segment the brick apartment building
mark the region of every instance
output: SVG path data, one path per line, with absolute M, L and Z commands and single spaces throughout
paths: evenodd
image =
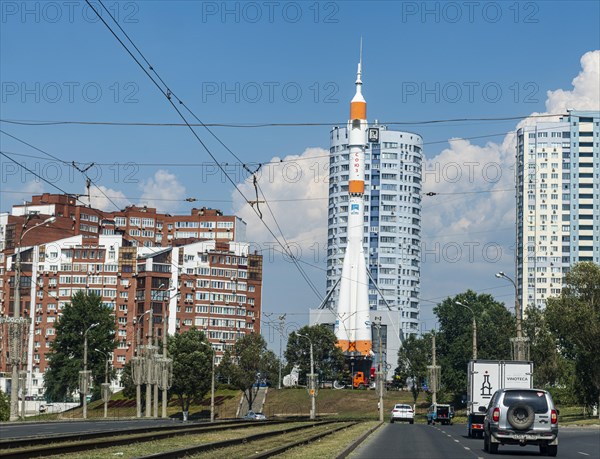
M 64 306 L 77 291 L 87 291 L 99 294 L 105 304 L 113 310 L 117 327 L 118 346 L 111 357 L 119 374 L 125 364 L 134 354 L 136 345 L 146 344 L 149 333 L 149 309 L 153 311 L 153 336 L 161 338 L 166 330 L 169 334 L 180 333 L 194 327 L 205 330 L 219 358 L 225 348 L 233 345 L 236 339 L 248 333 L 259 332 L 262 289 L 262 256 L 249 253 L 249 244 L 245 242 L 245 223 L 236 216 L 226 216 L 214 209 L 193 209 L 190 215 L 173 215 L 157 213 L 156 209 L 131 206 L 117 212 L 106 212 L 79 205 L 72 196 L 44 194 L 33 198 L 26 206 L 14 206 L 10 215 L 0 215 L 0 233 L 3 250 L 0 259 L 0 302 L 2 315 L 13 315 L 15 263 L 15 246 L 21 249 L 21 315 L 30 319 L 27 359 L 27 395 L 43 394 L 43 376 L 47 363 L 46 357 L 55 334 L 55 325 Z M 7 337 L 4 332 L 0 341 L 0 371 L 9 372 Z M 23 233 L 52 215 L 56 216 L 56 222 Z

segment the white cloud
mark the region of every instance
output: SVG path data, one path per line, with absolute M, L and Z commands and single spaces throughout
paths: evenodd
M 121 191 L 111 189 L 101 185 L 99 186 L 93 186 L 90 188 L 91 202 L 91 206 L 94 208 L 106 211 L 114 211 L 121 209 L 130 204 L 130 202 Z M 79 201 L 87 204 L 87 197 L 82 195 Z M 87 195 L 87 189 L 84 193 Z
M 185 199 L 186 193 L 185 187 L 180 183 L 175 175 L 163 169 L 159 169 L 153 176 L 143 181 L 140 185 L 142 191 L 142 195 L 140 199 L 139 205 L 146 205 L 149 207 L 154 207 L 161 211 L 174 211 L 181 206 L 181 202 Z
M 555 113 L 564 112 L 568 109 L 587 110 L 597 110 L 600 106 L 600 50 L 597 50 L 588 52 L 582 56 L 580 61 L 582 69 L 578 76 L 572 80 L 573 90 L 566 90 L 558 89 L 554 91 L 548 91 L 547 96 L 546 107 L 549 113 Z
M 34 180 L 26 182 L 22 190 L 23 191 L 28 195 L 35 195 L 40 194 L 44 192 L 44 184 L 40 181 L 38 181 L 34 179 Z
M 309 148 L 299 155 L 289 155 L 282 160 L 278 157 L 272 158 L 269 163 L 263 166 L 257 176 L 260 189 L 258 200 L 267 200 L 271 209 L 265 204 L 259 204 L 258 208 L 262 214 L 263 219 L 279 239 L 284 242 L 277 227 L 278 223 L 288 242 L 296 244 L 304 248 L 311 246 L 316 242 L 323 248 L 326 243 L 327 223 L 328 151 L 320 148 Z M 233 191 L 234 212 L 248 223 L 247 239 L 259 245 L 273 242 L 274 238 L 265 227 L 249 204 L 245 202 L 238 192 Z M 251 177 L 239 186 L 248 200 L 256 200 L 256 192 Z M 276 216 L 277 224 L 272 218 L 271 211 Z
M 514 225 L 514 192 L 500 190 L 514 189 L 515 137 L 514 133 L 507 134 L 502 143 L 489 142 L 483 146 L 473 145 L 468 140 L 454 139 L 449 140 L 450 147 L 424 163 L 423 184 L 424 192 L 451 193 L 473 193 L 430 197 L 424 196 L 423 211 L 425 233 L 435 237 L 462 231 L 465 238 L 471 232 L 478 232 Z M 560 89 L 548 92 L 546 103 L 549 113 L 565 113 L 567 108 L 573 108 L 579 110 L 597 110 L 600 106 L 600 51 L 592 51 L 585 54 L 581 59 L 582 70 L 573 81 L 573 89 L 568 91 Z M 540 120 L 530 117 L 520 122 L 517 127 L 536 123 Z M 486 189 L 490 192 L 476 194 Z

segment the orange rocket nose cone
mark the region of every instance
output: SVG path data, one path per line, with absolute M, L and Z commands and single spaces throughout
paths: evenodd
M 362 120 L 366 120 L 366 102 L 352 102 L 351 104 L 350 115 L 350 120 L 360 119 Z

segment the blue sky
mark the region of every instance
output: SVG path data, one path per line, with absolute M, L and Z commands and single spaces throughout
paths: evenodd
M 546 111 L 547 90 L 572 90 L 572 79 L 581 71 L 580 59 L 587 52 L 599 49 L 599 2 L 479 2 L 469 10 L 468 2 L 106 2 L 123 27 L 179 98 L 180 96 L 204 123 L 346 123 L 358 57 L 358 44 L 362 35 L 364 94 L 368 102 L 368 119 L 393 123 L 466 117 L 507 117 Z M 173 109 L 84 3 L 69 7 L 65 2 L 2 2 L 0 78 L 2 82 L 2 120 L 179 122 Z M 200 201 L 195 203 L 247 215 L 249 209 L 233 196 L 233 186 L 214 173 L 207 154 L 183 127 L 21 126 L 2 122 L 6 131 L 64 160 L 102 163 L 93 170 L 98 184 L 122 199 L 117 202 L 157 202 L 160 209 L 187 213 L 192 206 L 182 200 L 191 195 Z M 487 196 L 477 203 L 513 220 L 478 230 L 474 221 L 462 227 L 459 206 L 451 214 L 442 215 L 447 201 L 424 201 L 424 223 L 431 221 L 429 248 L 449 235 L 469 231 L 470 240 L 484 244 L 493 240 L 506 251 L 499 262 L 493 262 L 483 274 L 480 264 L 461 258 L 459 264 L 433 260 L 423 265 L 423 328 L 432 328 L 431 307 L 438 298 L 469 289 L 488 291 L 507 303 L 513 302 L 510 285 L 498 286 L 494 272 L 513 272 L 510 250 L 514 212 L 510 192 L 500 204 Z M 308 149 L 328 148 L 329 127 L 213 128 L 224 143 L 245 162 L 262 163 L 291 155 L 305 155 L 298 163 L 304 178 L 315 175 L 321 155 Z M 293 189 L 306 199 L 276 207 L 286 238 L 308 239 L 321 245 L 315 254 L 304 239 L 301 260 L 320 292 L 325 293 L 323 221 L 317 220 L 326 206 L 326 189 L 321 183 L 309 193 L 300 186 Z M 316 306 L 319 298 L 312 294 L 292 264 L 277 258 L 266 264 L 264 310 L 271 313 L 287 312 L 299 324 L 307 322 L 307 308 Z M 423 135 L 427 159 L 459 157 L 462 150 L 445 142 L 455 137 L 487 136 L 513 130 L 518 121 L 456 123 L 413 125 L 404 128 Z M 62 164 L 20 155 L 44 156 L 4 135 L 0 136 L 1 149 L 70 193 L 84 193 L 83 180 Z M 2 157 L 1 211 L 29 196 L 24 193 L 55 191 L 48 185 L 16 172 Z M 430 182 L 430 191 L 478 191 L 486 187 L 463 181 L 460 184 Z M 502 145 L 504 134 L 469 141 L 471 154 L 494 153 L 486 141 Z M 202 130 L 196 131 L 221 162 L 236 163 L 231 156 Z M 299 232 L 295 217 L 312 211 Z M 265 248 L 270 241 L 257 230 L 254 234 Z M 475 208 L 459 196 L 444 199 Z M 265 182 L 265 190 L 281 193 L 282 188 Z M 206 163 L 205 167 L 178 166 L 175 164 Z M 258 227 L 251 214 L 247 219 L 251 228 Z

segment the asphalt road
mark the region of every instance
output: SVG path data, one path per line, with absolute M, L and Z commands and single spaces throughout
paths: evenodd
M 384 459 L 388 458 L 401 459 L 463 459 L 494 458 L 519 458 L 539 456 L 539 446 L 500 446 L 498 455 L 493 455 L 483 452 L 483 439 L 471 439 L 466 436 L 466 428 L 465 424 L 448 426 L 419 424 L 410 425 L 406 423 L 399 423 L 391 424 L 387 423 L 379 429 L 356 450 L 349 458 L 354 459 Z M 583 459 L 588 458 L 598 458 L 600 450 L 600 428 L 591 428 L 562 427 L 559 432 L 558 457 Z
M 56 422 L 36 423 L 32 422 L 20 423 L 6 423 L 0 424 L 0 438 L 4 440 L 11 438 L 21 438 L 31 436 L 42 436 L 91 432 L 98 432 L 120 430 L 125 432 L 131 429 L 147 427 L 155 427 L 163 425 L 181 424 L 180 420 L 171 420 L 151 419 L 147 420 L 141 419 L 142 420 L 104 421 L 78 421 Z

